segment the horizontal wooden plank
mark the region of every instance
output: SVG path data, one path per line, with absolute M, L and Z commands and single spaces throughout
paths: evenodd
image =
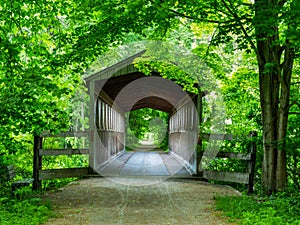
M 249 180 L 249 174 L 247 173 L 233 172 L 221 171 L 209 170 L 205 170 L 207 171 L 203 171 L 203 177 L 209 180 L 212 180 L 230 182 L 239 183 L 248 184 Z
M 39 149 L 39 156 L 50 156 L 67 155 L 80 155 L 89 154 L 89 149 Z
M 68 178 L 79 177 L 88 175 L 88 167 L 84 167 L 80 168 L 76 168 L 58 169 L 40 170 L 39 173 L 39 180 L 47 180 L 61 178 Z
M 11 166 L 7 166 L 7 171 L 15 171 L 15 166 L 13 165 L 9 165 Z
M 16 175 L 16 173 L 15 166 L 13 165 L 9 165 L 11 166 L 7 166 L 7 179 L 9 180 L 13 179 Z
M 219 152 L 217 156 L 217 157 L 222 158 L 229 158 L 234 159 L 245 160 L 247 161 L 251 159 L 251 155 L 249 154 L 236 153 L 230 152 Z
M 69 131 L 67 132 L 61 132 L 57 134 L 53 134 L 48 132 L 44 132 L 39 136 L 42 137 L 88 137 L 89 135 L 89 131 Z

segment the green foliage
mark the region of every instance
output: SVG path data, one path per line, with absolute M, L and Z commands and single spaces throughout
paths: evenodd
M 13 224 L 20 225 L 35 225 L 44 223 L 52 214 L 52 210 L 49 204 L 44 202 L 38 198 L 33 198 L 22 200 L 10 199 L 6 197 L 2 197 L 0 200 L 0 223 L 4 225 L 9 225 Z
M 169 114 L 167 113 L 149 108 L 145 108 L 138 110 L 132 111 L 127 114 L 127 120 L 126 118 L 127 125 L 127 129 L 126 142 L 128 146 L 130 145 L 137 146 L 140 140 L 148 140 L 153 141 L 153 144 L 162 149 L 167 150 L 168 148 L 168 142 L 167 127 Z
M 43 169 L 55 169 L 62 168 L 83 167 L 87 167 L 88 165 L 88 155 L 71 155 L 69 156 L 62 155 L 58 156 L 44 156 L 43 159 Z M 79 149 L 88 148 L 88 141 L 86 137 L 76 138 L 78 137 L 56 138 L 58 137 L 53 138 L 49 137 L 48 138 L 44 138 L 43 145 L 43 149 L 54 149 L 73 148 L 73 149 L 77 148 Z
M 79 109 L 88 107 L 83 104 L 74 104 L 70 107 L 69 102 L 72 97 L 80 98 L 74 93 L 81 88 L 82 80 L 81 75 L 92 62 L 109 48 L 119 44 L 148 38 L 163 39 L 193 50 L 213 71 L 215 76 L 222 80 L 223 91 L 228 112 L 227 113 L 233 124 L 226 127 L 229 133 L 246 133 L 251 130 L 261 130 L 261 123 L 258 92 L 258 82 L 256 72 L 252 69 L 256 58 L 251 55 L 247 58 L 238 49 L 242 49 L 247 51 L 256 50 L 256 41 L 266 40 L 273 35 L 277 24 L 279 39 L 274 43 L 267 43 L 270 48 L 279 44 L 283 47 L 289 43 L 297 55 L 299 51 L 299 2 L 294 0 L 286 1 L 274 1 L 277 5 L 265 4 L 267 1 L 235 1 L 214 0 L 202 1 L 165 1 L 155 0 L 151 1 L 135 0 L 114 1 L 108 0 L 85 1 L 69 0 L 71 1 L 57 0 L 53 1 L 43 0 L 39 1 L 1 1 L 0 6 L 1 17 L 0 30 L 0 116 L 0 165 L 16 164 L 18 174 L 31 176 L 32 136 L 46 130 L 57 132 L 63 129 L 87 129 L 86 118 Z M 287 140 L 288 156 L 288 165 L 290 180 L 293 184 L 299 184 L 299 115 L 290 115 L 290 120 Z M 173 80 L 189 92 L 197 93 L 194 82 L 183 68 L 178 68 L 176 64 L 150 62 L 136 65 L 144 72 L 154 69 L 161 73 L 165 78 Z M 295 84 L 291 89 L 291 103 L 299 102 L 299 85 Z M 62 164 L 73 165 L 81 163 L 80 159 L 60 158 Z M 268 72 L 273 71 L 277 65 L 267 61 L 263 68 Z M 141 125 L 142 129 L 134 135 L 142 137 L 147 131 L 147 125 Z M 295 62 L 294 77 L 299 71 L 299 62 Z M 299 112 L 299 107 L 293 103 L 291 111 Z M 181 63 L 190 65 L 184 57 L 180 57 Z M 299 75 L 293 82 L 299 84 Z
M 182 87 L 183 87 L 183 91 L 184 90 L 191 93 L 197 93 L 199 89 L 197 89 L 194 84 L 198 82 L 185 72 L 179 68 L 175 65 L 171 65 L 163 62 L 139 62 L 135 64 L 135 67 L 139 69 L 139 70 L 149 76 L 152 71 L 154 71 L 159 72 L 162 77 L 173 81 Z
M 230 220 L 236 221 L 237 219 L 238 224 L 249 225 L 268 225 L 287 224 L 291 224 L 296 225 L 300 224 L 300 195 L 296 196 L 266 197 L 258 197 L 240 196 L 236 197 L 230 196 L 216 196 L 216 209 L 223 211 L 226 216 L 230 217 Z
M 230 124 L 227 125 L 227 129 L 229 133 L 240 134 L 245 134 L 251 131 L 259 131 L 261 128 L 260 103 L 259 102 L 259 93 L 258 76 L 256 72 L 247 68 L 240 67 L 226 79 L 223 80 L 222 85 L 222 92 L 227 110 L 228 119 L 230 119 Z
M 291 106 L 290 111 L 288 128 L 286 142 L 287 155 L 288 155 L 287 159 L 288 179 L 289 182 L 294 188 L 299 189 L 300 187 L 300 81 L 300 75 L 299 77 L 300 68 L 299 59 L 295 60 L 294 73 L 294 78 L 292 79 L 291 92 Z

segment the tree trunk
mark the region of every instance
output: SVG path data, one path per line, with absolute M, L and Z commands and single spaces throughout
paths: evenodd
M 287 132 L 289 106 L 291 75 L 294 56 L 288 40 L 284 48 L 280 47 L 279 43 L 278 24 L 277 20 L 278 16 L 276 9 L 277 1 L 273 0 L 255 0 L 255 23 L 257 47 L 257 57 L 259 66 L 260 100 L 262 112 L 263 136 L 264 155 L 263 162 L 262 187 L 264 192 L 270 194 L 286 187 L 287 183 L 286 157 L 285 144 L 285 140 Z M 281 57 L 284 50 L 283 64 L 281 63 L 282 57 Z
M 278 133 L 277 135 L 279 144 L 278 151 L 276 175 L 276 180 L 277 190 L 284 189 L 287 185 L 287 181 L 286 158 L 286 140 L 285 140 L 287 132 L 288 118 L 289 108 L 290 90 L 292 70 L 294 55 L 294 50 L 291 48 L 289 43 L 287 41 L 284 54 L 284 61 L 282 65 L 282 73 L 280 81 L 281 85 L 280 102 L 279 114 Z
M 260 84 L 260 94 L 262 114 L 263 128 L 263 138 L 264 150 L 263 167 L 262 180 L 263 190 L 268 193 L 276 192 L 276 177 L 277 155 L 277 146 L 276 144 L 277 136 L 278 104 L 278 93 L 279 93 L 277 76 L 275 72 L 270 73 L 266 73 L 263 65 L 262 65 L 259 72 Z

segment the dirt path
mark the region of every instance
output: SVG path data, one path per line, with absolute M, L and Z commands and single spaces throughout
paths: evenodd
M 214 210 L 214 202 L 213 197 L 216 195 L 237 195 L 238 192 L 229 187 L 213 185 L 201 181 L 183 180 L 170 180 L 147 186 L 140 186 L 122 185 L 115 179 L 113 183 L 107 179 L 101 178 L 91 178 L 74 182 L 56 192 L 46 194 L 44 197 L 52 202 L 56 214 L 59 214 L 58 218 L 52 218 L 45 225 L 101 225 L 120 224 L 125 225 L 146 224 L 157 225 L 174 224 L 190 225 L 195 224 L 208 225 L 213 225 L 230 224 Z

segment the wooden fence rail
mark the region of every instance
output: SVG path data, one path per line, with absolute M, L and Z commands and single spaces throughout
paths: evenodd
M 69 148 L 51 149 L 47 149 L 43 148 L 43 139 L 47 138 L 74 137 L 81 138 L 85 137 L 89 137 L 89 131 L 75 131 L 73 132 L 61 132 L 58 134 L 53 134 L 44 132 L 39 136 L 34 136 L 34 147 L 33 170 L 33 180 L 34 178 L 33 186 L 33 190 L 37 190 L 41 189 L 41 184 L 42 180 L 61 178 L 79 177 L 83 176 L 88 175 L 89 167 L 71 168 L 54 169 L 50 169 L 42 170 L 42 163 L 44 156 L 77 155 L 89 155 L 89 148 Z
M 33 190 L 41 189 L 41 184 L 42 180 L 61 178 L 78 177 L 86 176 L 90 171 L 90 167 L 73 168 L 51 169 L 42 169 L 42 161 L 44 156 L 75 155 L 89 155 L 89 148 L 72 148 L 50 149 L 43 148 L 43 139 L 51 137 L 53 138 L 66 137 L 79 137 L 77 138 L 89 137 L 89 131 L 80 131 L 78 132 L 62 132 L 58 134 L 43 133 L 42 135 L 34 137 L 34 148 L 33 171 L 33 176 L 34 180 L 33 185 Z M 201 171 L 202 176 L 209 180 L 213 180 L 246 184 L 249 195 L 253 192 L 255 164 L 256 158 L 256 146 L 254 138 L 258 135 L 254 132 L 252 132 L 249 137 L 251 140 L 248 151 L 247 153 L 225 152 L 220 152 L 217 154 L 217 158 L 222 158 L 235 159 L 245 161 L 247 165 L 244 172 L 233 172 L 225 171 L 207 170 Z M 218 140 L 240 141 L 244 140 L 230 134 L 201 134 L 199 141 L 199 145 L 201 146 L 203 140 Z M 198 157 L 200 154 L 200 161 L 202 152 L 198 153 Z
M 207 179 L 210 180 L 239 183 L 246 184 L 248 190 L 248 194 L 252 194 L 254 186 L 255 169 L 256 155 L 256 143 L 254 139 L 257 135 L 256 131 L 249 134 L 250 142 L 248 149 L 248 153 L 244 154 L 243 153 L 229 152 L 219 152 L 215 158 L 231 159 L 235 159 L 239 160 L 246 161 L 246 165 L 245 172 L 235 172 L 225 171 L 209 170 L 205 170 L 201 171 L 202 176 Z M 212 134 L 214 135 L 206 134 L 202 134 L 199 143 L 202 147 L 202 140 L 227 140 L 232 141 L 234 140 L 241 141 L 242 139 L 233 136 L 229 134 Z M 203 152 L 200 152 L 200 155 L 204 155 Z M 202 156 L 200 156 L 201 161 Z

